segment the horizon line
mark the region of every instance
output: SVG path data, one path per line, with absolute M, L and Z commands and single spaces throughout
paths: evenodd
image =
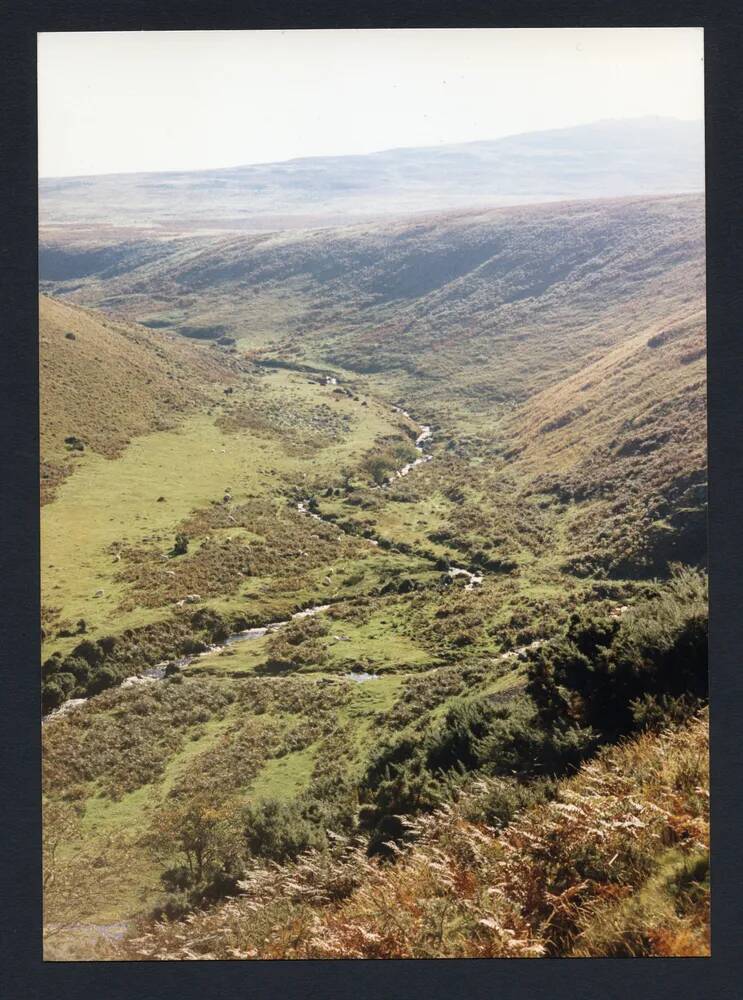
M 68 181 L 107 177 L 132 177 L 148 175 L 203 173 L 211 173 L 236 170 L 248 167 L 274 166 L 323 159 L 343 159 L 360 158 L 401 151 L 418 149 L 422 150 L 437 149 L 454 146 L 466 146 L 484 143 L 494 143 L 523 136 L 581 129 L 612 122 L 639 122 L 652 119 L 691 124 L 695 123 L 704 125 L 704 117 L 681 118 L 673 115 L 650 114 L 625 117 L 602 118 L 571 125 L 509 133 L 493 138 L 485 138 L 456 141 L 443 141 L 437 144 L 385 147 L 362 153 L 313 154 L 277 160 L 263 160 L 211 167 L 174 168 L 154 170 L 106 171 L 99 173 L 37 175 L 37 181 Z

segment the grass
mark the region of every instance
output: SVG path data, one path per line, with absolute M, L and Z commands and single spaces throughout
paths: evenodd
M 165 607 L 147 608 L 140 605 L 122 613 L 121 605 L 129 590 L 117 577 L 122 569 L 111 548 L 140 545 L 148 538 L 153 560 L 167 555 L 179 524 L 195 511 L 221 499 L 228 486 L 236 502 L 253 495 L 278 497 L 288 482 L 318 474 L 318 457 L 286 453 L 286 439 L 279 434 L 260 439 L 247 430 L 227 433 L 216 426 L 215 417 L 204 414 L 187 418 L 178 429 L 139 436 L 113 461 L 92 453 L 58 489 L 56 499 L 42 510 L 42 593 L 45 606 L 55 609 L 58 621 L 75 622 L 82 617 L 93 636 L 145 624 L 162 616 Z M 381 407 L 371 406 L 343 439 L 323 449 L 320 465 L 331 477 L 339 465 L 359 459 L 380 433 L 393 431 L 395 423 Z M 288 373 L 279 372 L 269 377 L 271 395 L 303 401 L 315 396 L 318 388 Z M 46 643 L 45 655 L 57 648 L 66 653 L 78 640 L 72 639 Z M 353 401 L 344 396 L 337 405 L 343 411 L 353 410 Z M 225 604 L 233 609 L 243 603 L 232 599 Z M 243 531 L 239 536 L 248 541 L 252 533 Z
M 167 334 L 145 330 L 120 320 L 112 321 L 100 315 L 41 296 L 40 303 L 40 376 L 41 398 L 40 429 L 42 460 L 42 501 L 51 500 L 58 484 L 78 466 L 85 466 L 91 453 L 112 458 L 119 456 L 134 436 L 176 425 L 189 413 L 205 409 L 222 396 L 222 388 L 238 382 L 239 368 L 234 359 L 220 351 L 209 351 Z M 73 438 L 79 443 L 79 450 L 68 446 Z
M 252 782 L 246 792 L 246 798 L 253 801 L 269 798 L 275 798 L 286 801 L 295 797 L 309 785 L 317 747 L 312 745 L 304 749 L 266 762 L 257 776 Z
M 340 619 L 334 619 L 331 626 L 330 658 L 332 663 L 344 664 L 348 661 L 354 661 L 372 671 L 393 669 L 404 670 L 430 661 L 432 654 L 401 631 L 402 623 L 399 618 L 397 629 L 387 613 L 380 613 L 362 625 Z M 343 641 L 334 640 L 335 636 L 343 637 Z
M 396 493 L 394 488 L 387 493 L 373 498 L 374 505 L 370 511 L 356 509 L 341 498 L 322 499 L 318 507 L 323 514 L 337 517 L 342 522 L 349 522 L 363 528 L 368 522 L 372 522 L 375 534 L 396 544 L 410 546 L 416 551 L 424 551 L 436 557 L 445 557 L 455 561 L 458 553 L 451 547 L 431 540 L 428 535 L 446 525 L 453 504 L 438 492 L 425 496 L 403 501 L 395 499 Z
M 85 618 L 97 633 L 144 624 L 154 619 L 162 611 L 139 608 L 123 616 L 117 609 L 127 589 L 115 579 L 119 569 L 110 552 L 112 544 L 138 544 L 144 537 L 159 536 L 163 554 L 172 546 L 176 525 L 196 507 L 206 505 L 221 490 L 215 483 L 241 479 L 249 489 L 265 483 L 265 476 L 246 467 L 238 442 L 219 431 L 207 415 L 190 418 L 180 430 L 146 435 L 134 441 L 120 458 L 113 461 L 94 456 L 60 487 L 56 500 L 42 511 L 42 544 L 43 552 L 42 589 L 46 602 L 58 608 L 62 619 Z M 166 503 L 157 503 L 158 496 L 166 494 Z M 94 596 L 99 588 L 105 591 L 102 597 Z

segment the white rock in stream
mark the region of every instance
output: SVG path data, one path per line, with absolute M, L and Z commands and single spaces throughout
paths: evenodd
M 301 501 L 297 503 L 297 509 L 299 513 L 307 515 L 319 521 L 322 520 L 321 516 L 309 510 L 306 506 L 305 502 Z
M 136 675 L 132 676 L 128 677 L 121 683 L 120 688 L 125 689 L 147 684 L 157 682 L 158 676 Z
M 465 585 L 465 590 L 472 590 L 474 586 L 479 586 L 483 583 L 483 578 L 482 574 L 475 574 L 463 568 L 453 567 L 449 569 L 449 574 L 454 577 L 459 576 L 464 576 L 468 578 L 468 581 Z

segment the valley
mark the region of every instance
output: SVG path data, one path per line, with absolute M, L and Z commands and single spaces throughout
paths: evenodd
M 659 766 L 665 740 L 688 748 L 690 760 L 702 745 L 706 694 L 706 440 L 703 198 L 684 194 L 456 210 L 322 229 L 267 231 L 137 229 L 91 222 L 46 227 L 40 233 L 43 743 L 47 853 L 54 882 L 47 894 L 47 957 L 353 957 L 625 953 L 638 946 L 618 910 L 631 898 L 652 899 L 660 944 L 643 944 L 642 955 L 706 949 L 704 798 Z M 505 872 L 499 838 L 512 836 L 535 880 L 538 862 L 523 845 L 544 816 L 559 830 L 576 794 L 609 825 L 627 791 L 616 774 L 632 757 L 638 773 L 636 796 L 667 801 L 678 791 L 678 815 L 647 828 L 639 861 L 623 842 L 605 854 L 595 843 L 580 846 L 593 861 L 582 914 L 550 929 L 549 906 L 516 910 L 513 896 L 499 908 L 466 873 L 481 850 L 486 872 Z M 410 923 L 388 942 L 372 902 L 375 888 L 394 911 L 394 889 L 384 880 L 398 851 L 400 877 L 421 894 L 426 917 L 400 906 Z M 429 886 L 425 858 L 438 857 L 461 883 Z M 453 906 L 437 940 L 428 935 L 438 906 Z M 593 778 L 608 788 L 599 806 L 588 790 Z M 673 879 L 694 883 L 678 899 Z

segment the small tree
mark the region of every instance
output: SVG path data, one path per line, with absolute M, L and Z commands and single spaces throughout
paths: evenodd
M 151 843 L 158 854 L 165 858 L 172 859 L 174 851 L 178 852 L 184 859 L 193 883 L 201 883 L 218 872 L 234 867 L 239 859 L 242 849 L 241 826 L 227 804 L 201 794 L 186 801 L 170 800 L 157 812 L 152 829 Z

